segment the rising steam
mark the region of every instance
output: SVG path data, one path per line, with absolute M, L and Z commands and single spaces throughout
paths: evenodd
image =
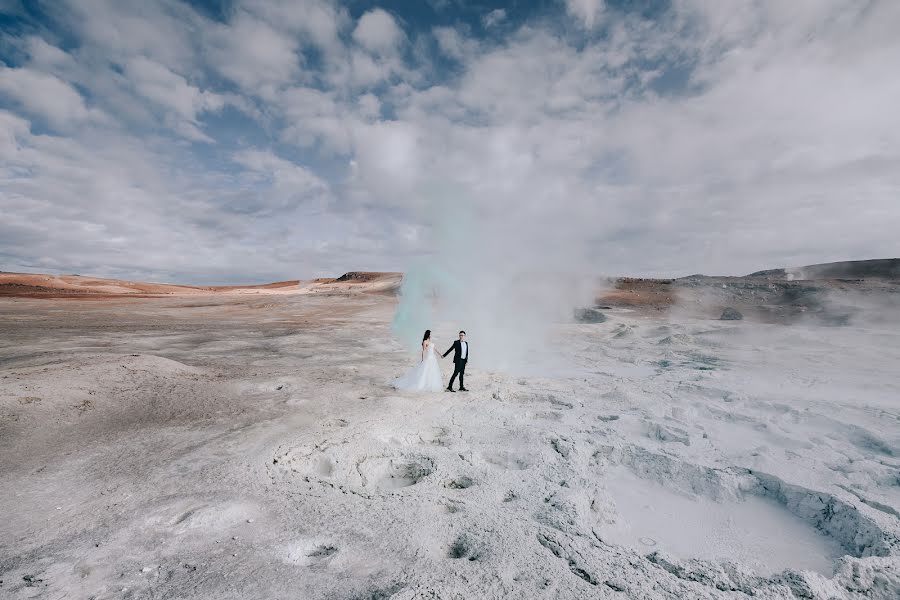
M 430 328 L 440 351 L 449 347 L 460 329 L 466 329 L 479 369 L 516 370 L 547 359 L 552 350 L 550 327 L 555 323 L 572 321 L 572 308 L 591 303 L 594 280 L 577 269 L 586 262 L 579 240 L 565 240 L 565 231 L 543 230 L 540 215 L 507 213 L 485 209 L 471 201 L 470 193 L 462 186 L 449 186 L 425 193 L 425 219 L 431 235 L 423 255 L 406 268 L 392 328 L 398 339 L 412 351 L 418 348 L 423 330 Z

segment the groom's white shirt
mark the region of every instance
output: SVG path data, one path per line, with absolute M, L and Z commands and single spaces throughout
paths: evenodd
M 467 359 L 467 342 L 463 341 L 462 343 L 461 341 L 462 351 L 461 358 L 463 359 Z

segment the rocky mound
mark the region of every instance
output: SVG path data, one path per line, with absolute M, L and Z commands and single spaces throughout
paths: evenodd
M 350 271 L 333 280 L 337 282 L 344 282 L 365 283 L 379 280 L 383 280 L 394 276 L 401 275 L 400 273 L 379 272 Z

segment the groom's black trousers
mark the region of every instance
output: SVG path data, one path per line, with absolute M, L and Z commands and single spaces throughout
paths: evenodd
M 455 369 L 453 374 L 447 387 L 452 389 L 455 378 L 459 375 L 459 380 L 460 388 L 464 388 L 464 376 L 467 360 L 468 359 L 460 359 L 459 361 L 455 361 Z

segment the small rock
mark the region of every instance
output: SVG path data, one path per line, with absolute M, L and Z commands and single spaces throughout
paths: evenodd
M 465 489 L 473 486 L 474 482 L 471 478 L 464 476 L 459 478 L 451 480 L 445 483 L 445 487 L 452 489 Z
M 740 312 L 735 309 L 731 307 L 726 307 L 720 317 L 720 320 L 742 320 L 743 316 Z
M 254 521 L 254 519 L 250 518 L 252 519 L 247 519 L 247 523 L 253 523 Z
M 140 571 L 143 573 L 148 573 L 152 571 L 153 569 L 150 567 L 145 567 Z
M 607 319 L 606 315 L 594 308 L 579 308 L 574 310 L 574 317 L 577 322 L 584 323 L 604 323 Z

